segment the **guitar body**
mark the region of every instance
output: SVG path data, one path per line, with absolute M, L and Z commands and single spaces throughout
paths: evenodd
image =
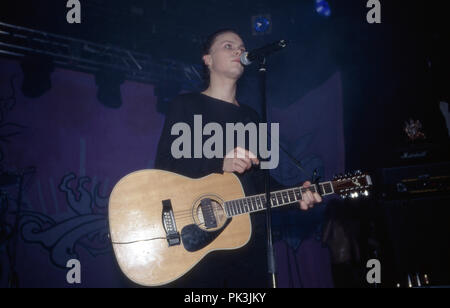
M 109 202 L 109 223 L 111 240 L 116 258 L 123 273 L 135 283 L 146 286 L 160 286 L 176 280 L 189 271 L 211 251 L 237 249 L 247 244 L 251 236 L 251 222 L 249 214 L 228 218 L 223 208 L 224 201 L 246 197 L 241 184 L 234 174 L 213 174 L 200 179 L 191 179 L 174 173 L 158 170 L 142 170 L 127 175 L 118 182 L 112 191 Z M 163 222 L 163 209 L 167 219 L 171 218 L 179 235 L 174 237 L 174 242 L 169 243 L 167 229 Z M 205 217 L 209 214 L 213 216 L 215 224 L 211 225 Z M 209 202 L 209 213 L 201 206 L 205 202 Z
M 188 272 L 211 251 L 236 249 L 248 244 L 252 231 L 250 213 L 266 210 L 265 195 L 246 196 L 238 178 L 233 173 L 212 174 L 200 179 L 193 179 L 169 172 L 158 170 L 140 170 L 127 175 L 116 184 L 110 196 L 109 205 L 109 220 L 110 236 L 116 258 L 123 273 L 136 284 L 147 286 L 161 286 L 176 280 Z M 269 200 L 272 208 L 299 202 L 306 191 L 320 192 L 322 196 L 337 194 L 345 198 L 355 198 L 369 195 L 368 191 L 372 185 L 371 176 L 358 172 L 338 177 L 334 181 L 320 183 L 307 187 L 298 187 L 272 192 Z

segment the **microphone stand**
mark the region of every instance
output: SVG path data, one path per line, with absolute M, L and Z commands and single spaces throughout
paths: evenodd
M 272 234 L 272 220 L 270 191 L 270 177 L 269 168 L 264 170 L 266 201 L 265 205 L 266 207 L 266 220 L 267 242 L 267 252 L 268 272 L 271 277 L 272 288 L 277 288 L 276 271 L 275 257 L 274 252 Z M 262 57 L 259 61 L 259 68 L 260 84 L 262 104 L 262 123 L 268 123 L 267 114 L 266 80 L 268 78 L 266 77 L 267 67 L 266 62 L 266 58 Z M 265 136 L 268 139 L 269 134 Z M 267 140 L 267 144 L 269 144 L 269 140 Z M 269 124 L 267 127 L 269 128 Z

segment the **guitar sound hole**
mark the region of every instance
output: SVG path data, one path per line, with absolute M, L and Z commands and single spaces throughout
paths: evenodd
M 194 212 L 194 220 L 198 227 L 206 231 L 215 231 L 223 227 L 227 220 L 227 218 L 221 202 L 212 197 L 203 198 L 196 204 Z M 202 211 L 202 204 L 201 206 L 203 200 L 208 200 L 203 205 L 204 207 Z M 208 217 L 204 217 L 204 214 L 210 216 Z

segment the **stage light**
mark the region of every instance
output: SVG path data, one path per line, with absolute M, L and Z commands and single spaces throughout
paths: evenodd
M 124 81 L 124 74 L 120 72 L 100 71 L 95 74 L 95 79 L 97 87 L 97 98 L 101 103 L 107 107 L 116 109 L 121 107 L 122 101 L 120 86 Z
M 315 0 L 315 9 L 318 14 L 324 17 L 329 17 L 331 14 L 331 9 L 328 2 L 325 0 Z
M 36 98 L 41 96 L 51 88 L 51 74 L 54 69 L 53 61 L 50 57 L 38 56 L 28 56 L 21 61 L 21 66 L 23 74 L 22 91 L 25 96 L 31 98 Z
M 272 30 L 272 23 L 270 14 L 265 14 L 267 15 L 261 15 L 253 16 L 252 19 L 252 34 L 255 35 L 261 35 L 270 34 Z

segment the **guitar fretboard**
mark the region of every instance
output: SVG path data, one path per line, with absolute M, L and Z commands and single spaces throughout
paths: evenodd
M 256 212 L 262 211 L 266 209 L 266 194 L 261 194 L 236 200 L 226 201 L 224 205 L 227 216 L 230 217 Z M 274 208 L 279 207 L 297 202 L 302 199 L 302 195 L 309 190 L 312 192 L 317 192 L 317 185 L 312 185 L 307 188 L 300 187 L 278 191 L 270 193 L 270 199 L 271 207 Z M 334 193 L 333 189 L 332 182 L 326 182 L 318 184 L 319 190 L 319 194 L 323 196 L 329 195 Z

